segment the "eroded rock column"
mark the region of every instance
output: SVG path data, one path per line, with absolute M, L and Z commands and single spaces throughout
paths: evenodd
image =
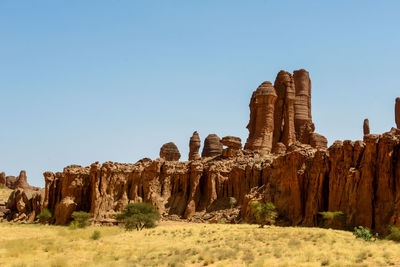
M 265 81 L 267 82 L 262 83 L 253 94 L 250 105 L 250 122 L 248 126 L 249 132 L 249 136 L 246 143 L 245 148 L 263 153 L 270 153 L 272 148 L 273 141 L 274 125 L 274 113 L 275 103 L 277 96 L 275 89 L 269 81 Z
M 311 82 L 309 74 L 306 70 L 302 69 L 300 70 L 294 71 L 293 77 L 294 79 L 296 93 L 295 94 L 295 120 L 294 118 L 296 133 L 297 136 L 301 135 L 301 131 L 304 125 L 308 122 L 312 122 L 311 111 Z
M 400 98 L 398 98 L 400 97 L 396 98 L 395 105 L 395 120 L 397 128 L 400 129 Z
M 198 131 L 195 131 L 190 139 L 189 146 L 190 149 L 189 154 L 189 161 L 196 160 L 200 159 L 199 149 L 201 144 L 201 141 L 197 132 Z

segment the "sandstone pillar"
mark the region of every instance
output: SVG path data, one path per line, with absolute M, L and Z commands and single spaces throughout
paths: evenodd
M 190 149 L 189 154 L 189 161 L 196 160 L 200 159 L 199 149 L 201 144 L 201 142 L 198 134 L 197 131 L 195 131 L 190 139 L 189 146 Z
M 271 83 L 272 82 L 263 82 L 257 89 L 253 94 L 252 101 L 250 104 L 250 108 L 251 112 L 250 116 L 250 120 L 254 120 L 249 123 L 249 136 L 246 143 L 245 148 L 263 153 L 267 153 L 271 152 L 273 140 L 274 126 L 274 114 L 275 102 L 277 98 L 277 95 L 275 90 Z
M 365 119 L 363 125 L 363 134 L 365 135 L 370 134 L 370 130 L 369 121 L 368 119 Z
M 296 97 L 295 102 L 295 123 L 296 135 L 299 135 L 301 130 L 302 126 L 308 122 L 312 122 L 311 111 L 311 82 L 309 74 L 306 70 L 303 69 L 295 71 L 293 76 L 295 85 L 295 93 Z

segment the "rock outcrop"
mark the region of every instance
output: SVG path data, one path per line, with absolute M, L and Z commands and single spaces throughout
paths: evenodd
M 239 156 L 240 153 L 242 148 L 241 139 L 238 137 L 228 136 L 221 138 L 221 142 L 223 146 L 227 146 L 227 148 L 223 149 L 222 156 L 225 158 Z
M 369 121 L 368 119 L 365 119 L 363 123 L 363 135 L 367 135 L 370 134 L 370 130 Z
M 27 189 L 20 188 L 16 188 L 11 194 L 7 202 L 6 211 L 3 216 L 4 216 L 10 221 L 18 222 L 23 221 L 32 222 L 36 220 L 36 216 L 41 212 L 43 205 L 44 193 L 45 193 L 43 189 L 33 189 L 25 188 Z
M 398 96 L 395 101 L 395 118 L 396 126 L 399 130 L 400 128 L 400 99 Z
M 187 219 L 222 209 L 230 197 L 235 197 L 241 210 L 241 220 L 247 221 L 251 216 L 248 206 L 252 200 L 251 192 L 256 190 L 258 198 L 275 203 L 281 217 L 291 225 L 318 226 L 318 211 L 343 211 L 346 215 L 346 225 L 353 226 L 362 225 L 384 233 L 389 225 L 400 225 L 400 178 L 400 130 L 394 129 L 382 135 L 366 135 L 363 141 L 337 141 L 328 150 L 315 148 L 302 144 L 292 145 L 286 153 L 265 155 L 245 154 L 230 158 L 205 158 L 196 161 L 182 162 L 144 159 L 134 164 L 123 164 L 108 162 L 103 164 L 95 163 L 89 167 L 69 166 L 61 173 L 45 173 L 46 186 L 43 206 L 49 209 L 54 215 L 54 223 L 63 224 L 68 222 L 73 211 L 84 210 L 93 214 L 95 223 L 108 224 L 115 223 L 115 216 L 127 203 L 139 201 L 149 202 L 155 205 L 164 217 L 175 215 Z
M 6 178 L 6 174 L 3 172 L 1 172 L 0 175 L 0 187 L 6 187 L 6 182 L 7 182 Z
M 323 136 L 314 132 L 315 128 L 311 114 L 311 82 L 309 74 L 306 70 L 303 69 L 295 71 L 293 75 L 283 70 L 279 72 L 275 80 L 274 86 L 269 82 L 264 82 L 253 94 L 250 103 L 250 120 L 248 125 L 249 135 L 244 149 L 246 149 L 265 154 L 276 151 L 284 151 L 282 144 L 288 147 L 298 142 L 310 145 L 315 148 L 327 149 L 327 139 Z M 275 148 L 278 144 L 279 148 Z
M 275 89 L 271 83 L 267 81 L 261 84 L 253 94 L 251 98 L 250 105 L 250 119 L 249 123 L 247 127 L 249 131 L 249 135 L 247 141 L 245 145 L 245 149 L 261 152 L 259 153 L 267 153 L 271 152 L 273 143 L 274 123 L 274 115 L 275 103 L 277 96 Z
M 199 160 L 200 158 L 199 149 L 201 145 L 201 141 L 197 131 L 195 131 L 190 139 L 189 146 L 189 155 L 188 157 L 189 161 L 195 160 Z
M 220 156 L 222 153 L 223 147 L 220 141 L 220 138 L 215 134 L 211 134 L 207 136 L 204 142 L 204 145 L 201 157 L 211 157 Z
M 164 218 L 177 218 L 192 221 L 216 221 L 223 218 L 230 222 L 247 221 L 251 222 L 254 218 L 250 207 L 253 200 L 275 203 L 281 221 L 288 225 L 317 226 L 319 211 L 342 211 L 345 215 L 343 223 L 346 227 L 362 225 L 381 233 L 386 233 L 390 225 L 400 226 L 400 129 L 394 128 L 382 135 L 365 134 L 363 141 L 336 141 L 327 149 L 327 138 L 314 132 L 314 124 L 311 119 L 311 82 L 307 71 L 299 70 L 292 74 L 281 71 L 275 81 L 275 87 L 269 82 L 262 83 L 252 95 L 250 106 L 249 136 L 243 151 L 240 138 L 228 136 L 220 140 L 217 135 L 211 134 L 205 139 L 202 158 L 197 157 L 200 141 L 193 134 L 190 144 L 189 162 L 179 162 L 174 144 L 160 150 L 161 159 L 153 160 L 146 158 L 134 164 L 124 164 L 109 162 L 101 164 L 97 162 L 87 167 L 72 165 L 57 173 L 44 172 L 45 184 L 44 193 L 27 189 L 16 189 L 7 203 L 7 219 L 12 220 L 32 219 L 44 207 L 53 213 L 52 223 L 65 224 L 70 221 L 72 212 L 80 210 L 92 213 L 95 224 L 116 224 L 115 215 L 127 204 L 133 202 L 149 202 L 156 206 Z M 237 207 L 229 208 L 229 197 L 237 199 Z M 24 184 L 22 178 L 17 184 Z
M 179 160 L 181 156 L 179 151 L 177 147 L 173 142 L 170 142 L 163 145 L 160 150 L 160 158 L 161 158 L 167 161 L 179 161 Z
M 2 186 L 11 189 L 23 188 L 24 189 L 32 189 L 34 190 L 39 189 L 39 188 L 28 185 L 26 171 L 22 170 L 19 175 L 18 177 L 12 176 L 5 176 L 7 175 L 3 172 L 0 173 L 0 186 Z

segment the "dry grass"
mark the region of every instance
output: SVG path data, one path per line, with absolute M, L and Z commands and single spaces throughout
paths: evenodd
M 11 189 L 5 188 L 0 187 L 0 200 L 5 200 L 3 201 L 7 202 L 8 198 L 10 195 L 12 191 Z
M 314 228 L 276 227 L 268 227 L 260 229 L 253 225 L 196 224 L 167 222 L 154 229 L 147 229 L 140 232 L 126 232 L 118 227 L 91 227 L 84 229 L 71 230 L 66 227 L 56 226 L 28 225 L 1 223 L 0 228 L 0 266 L 187 266 L 374 266 L 400 266 L 400 245 L 391 241 L 381 240 L 369 243 L 356 238 L 349 232 Z M 95 229 L 101 232 L 101 238 L 95 241 L 90 238 Z

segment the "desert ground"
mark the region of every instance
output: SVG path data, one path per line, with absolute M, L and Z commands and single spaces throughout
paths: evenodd
M 385 240 L 378 240 L 374 242 L 368 242 L 355 238 L 350 232 L 327 229 L 294 227 L 282 227 L 270 226 L 260 229 L 257 225 L 239 224 L 203 224 L 163 221 L 156 228 L 127 232 L 121 227 L 89 227 L 82 229 L 72 229 L 67 226 L 44 225 L 38 224 L 0 223 L 0 266 L 148 266 L 400 266 L 400 244 Z M 92 238 L 94 230 L 101 232 L 98 240 Z M 0 190 L 2 198 L 6 198 L 9 191 Z
M 157 228 L 140 231 L 125 232 L 122 227 L 92 227 L 72 230 L 67 227 L 33 224 L 22 224 L 0 223 L 0 266 L 400 266 L 400 245 L 391 241 L 381 240 L 374 242 L 366 242 L 356 238 L 349 232 L 325 229 L 292 227 L 268 227 L 261 229 L 254 225 L 201 224 L 166 222 L 161 222 Z M 96 229 L 102 234 L 98 240 L 94 240 L 90 237 Z

